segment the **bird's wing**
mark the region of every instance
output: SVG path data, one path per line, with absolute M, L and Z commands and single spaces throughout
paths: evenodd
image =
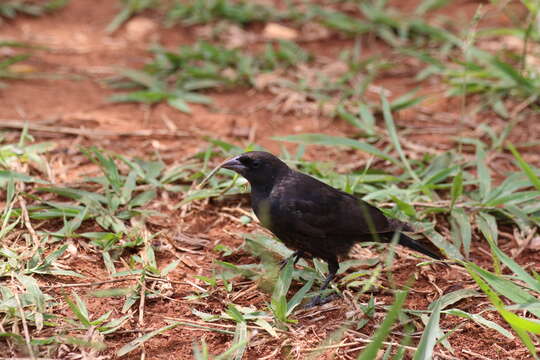
M 328 233 L 328 226 L 335 221 L 335 216 L 332 214 L 327 214 L 327 210 L 320 203 L 308 200 L 290 198 L 279 203 L 280 208 L 279 212 L 287 215 L 283 222 L 291 233 L 298 233 L 309 237 L 322 238 L 326 238 Z
M 298 187 L 285 184 L 273 196 L 277 197 L 271 202 L 277 205 L 277 211 L 272 214 L 273 218 L 278 217 L 280 222 L 286 225 L 290 231 L 297 232 L 309 236 L 321 238 L 338 236 L 349 237 L 365 234 L 384 232 L 388 231 L 389 223 L 387 219 L 381 211 L 365 202 L 331 187 L 318 181 L 314 182 L 308 181 L 303 178 L 299 185 L 303 188 L 300 194 Z M 281 214 L 288 214 L 282 218 Z

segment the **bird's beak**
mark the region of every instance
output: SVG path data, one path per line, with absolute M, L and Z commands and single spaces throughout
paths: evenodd
M 232 170 L 238 173 L 242 174 L 244 170 L 247 170 L 246 166 L 239 161 L 239 157 L 236 157 L 231 159 L 224 163 L 221 167 L 227 169 Z

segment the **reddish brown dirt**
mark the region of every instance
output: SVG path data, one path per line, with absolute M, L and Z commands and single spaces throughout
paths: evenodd
M 50 50 L 37 52 L 27 63 L 38 73 L 47 72 L 51 77 L 8 81 L 9 87 L 0 90 L 0 120 L 27 120 L 33 123 L 46 122 L 50 125 L 116 131 L 126 133 L 142 129 L 167 130 L 166 118 L 177 128 L 190 136 L 175 138 L 155 136 L 143 138 L 129 137 L 91 138 L 31 131 L 39 140 L 52 138 L 59 145 L 57 162 L 63 164 L 64 173 L 56 172 L 58 182 L 70 182 L 95 170 L 90 164 L 70 166 L 69 156 L 76 157 L 78 145 L 95 145 L 129 156 L 152 157 L 157 150 L 168 163 L 180 162 L 208 146 L 201 136 L 208 135 L 242 145 L 249 143 L 247 136 L 239 135 L 256 126 L 254 141 L 273 151 L 279 151 L 279 144 L 271 140 L 271 136 L 310 132 L 347 135 L 355 131 L 342 122 L 311 116 L 279 114 L 262 109 L 262 105 L 272 101 L 274 95 L 239 89 L 209 94 L 215 101 L 212 107 L 192 105 L 193 115 L 183 114 L 164 105 L 110 104 L 105 99 L 115 92 L 104 85 L 103 80 L 114 74 L 116 68 L 141 66 L 150 56 L 147 50 L 151 41 L 159 40 L 163 44 L 174 47 L 192 42 L 196 37 L 194 28 L 157 29 L 147 39 L 132 40 L 124 27 L 111 37 L 103 30 L 118 11 L 117 2 L 105 0 L 87 1 L 73 0 L 64 10 L 38 18 L 21 16 L 0 26 L 0 38 L 31 42 L 47 46 Z M 197 303 L 183 299 L 195 290 L 186 280 L 202 285 L 193 275 L 211 275 L 219 256 L 212 250 L 218 243 L 237 248 L 243 241 L 232 233 L 257 230 L 255 225 L 242 226 L 218 215 L 220 208 L 212 205 L 193 211 L 187 220 L 166 206 L 179 199 L 172 198 L 158 208 L 169 217 L 155 228 L 203 235 L 211 241 L 205 248 L 187 252 L 174 252 L 182 261 L 169 277 L 173 282 L 166 299 L 146 300 L 143 324 L 136 323 L 137 316 L 119 332 L 105 338 L 110 357 L 123 345 L 137 337 L 136 329 L 156 329 L 166 324 L 166 318 L 200 320 L 190 312 L 193 307 L 199 310 L 219 314 L 231 296 L 222 290 Z M 407 303 L 408 308 L 424 309 L 443 292 L 456 287 L 473 287 L 469 277 L 454 268 L 419 268 L 415 266 L 418 261 L 406 255 L 392 271 L 396 280 L 401 285 L 412 275 L 416 281 Z M 281 334 L 279 339 L 249 347 L 245 359 L 266 359 L 288 358 L 286 352 L 274 353 L 276 347 L 282 346 L 284 337 L 304 338 L 304 349 L 312 348 L 350 317 L 345 298 L 326 305 L 327 311 L 300 319 L 298 327 L 292 326 L 292 334 Z M 526 352 L 518 340 L 511 341 L 492 331 L 469 322 L 450 336 L 449 340 L 460 359 L 478 359 L 481 355 L 491 359 L 527 359 Z M 232 336 L 180 326 L 146 342 L 145 352 L 148 359 L 190 359 L 194 341 L 205 340 L 213 353 L 221 353 L 231 344 Z M 405 129 L 427 128 L 440 129 L 456 123 L 461 114 L 456 111 L 460 101 L 442 98 L 442 85 L 435 82 L 420 91 L 431 97 L 420 108 L 404 111 L 396 118 Z M 66 265 L 74 264 L 77 271 L 96 281 L 109 279 L 99 254 L 86 253 L 84 244 L 75 244 L 80 250 L 64 261 Z M 407 141 L 436 151 L 445 150 L 453 144 L 452 135 L 474 134 L 472 128 L 456 126 L 455 131 L 413 133 L 407 136 Z M 412 67 L 407 74 L 390 74 L 378 83 L 390 89 L 394 98 L 419 85 L 412 77 L 418 69 Z M 340 163 L 354 162 L 366 155 L 353 151 L 330 150 L 314 146 L 309 149 L 307 156 L 311 158 L 332 159 Z M 115 308 L 114 316 L 119 317 L 123 299 L 86 297 L 90 312 L 98 315 Z M 311 42 L 307 47 L 314 53 L 324 54 L 352 44 L 352 40 Z M 478 1 L 457 1 L 450 7 L 457 11 L 456 21 L 466 23 L 477 8 Z M 485 297 L 463 300 L 458 307 L 473 312 L 490 305 Z M 236 304 L 262 306 L 270 295 L 255 289 L 255 298 L 235 299 Z M 354 357 L 358 352 L 347 353 L 347 347 L 327 351 L 320 359 Z M 489 257 L 475 244 L 472 259 L 483 265 L 490 266 Z M 129 283 L 113 283 L 76 290 L 83 295 L 95 290 L 125 286 Z M 373 39 L 366 42 L 366 55 L 385 50 L 385 46 Z M 175 259 L 169 249 L 156 253 L 160 266 Z M 460 323 L 459 318 L 443 316 L 441 327 L 449 329 Z M 392 296 L 375 293 L 379 305 L 392 303 Z M 525 263 L 535 262 L 538 271 L 538 253 L 524 253 Z M 42 278 L 42 284 L 58 285 L 59 278 Z M 61 298 L 65 290 L 50 288 L 49 295 Z M 361 332 L 370 336 L 376 324 L 372 321 Z M 233 262 L 244 263 L 250 255 L 237 255 Z M 292 358 L 303 359 L 305 354 L 293 348 Z M 151 12 L 140 16 L 158 23 L 158 19 Z M 141 351 L 128 354 L 125 359 L 139 359 Z M 526 132 L 518 131 L 511 136 L 522 140 Z M 400 2 L 405 9 L 414 8 L 411 1 Z M 496 316 L 490 319 L 506 327 L 501 319 Z M 7 139 L 15 139 L 18 133 L 10 132 Z M 81 280 L 62 278 L 67 284 Z M 245 281 L 242 286 L 247 288 L 255 284 Z M 503 248 L 512 247 L 512 243 L 502 243 Z M 534 154 L 528 154 L 530 160 L 537 160 Z M 70 314 L 67 306 L 62 314 Z M 49 335 L 44 331 L 37 337 Z M 423 324 L 416 324 L 419 331 Z

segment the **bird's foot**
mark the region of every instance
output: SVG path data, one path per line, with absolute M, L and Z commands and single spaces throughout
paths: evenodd
M 305 307 L 305 309 L 309 309 L 313 307 L 323 305 L 339 298 L 339 294 L 332 294 L 327 296 L 323 297 L 319 295 L 312 299 Z
M 290 258 L 291 257 L 283 259 L 279 263 L 280 271 L 283 270 L 283 269 L 287 264 Z
M 303 257 L 303 253 L 300 251 L 296 251 L 298 252 L 294 252 L 291 256 L 286 258 L 279 262 L 280 268 L 280 270 L 284 270 L 283 269 L 287 264 L 289 260 L 293 260 L 293 266 L 297 263 L 300 258 Z

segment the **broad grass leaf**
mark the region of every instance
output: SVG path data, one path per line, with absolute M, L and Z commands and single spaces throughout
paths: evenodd
M 373 135 L 377 132 L 375 126 L 376 122 L 375 118 L 373 114 L 369 108 L 365 103 L 361 103 L 359 107 L 359 111 L 360 119 L 361 117 L 363 123 L 362 124 L 365 129 L 364 129 L 369 135 Z
M 490 243 L 493 252 L 508 268 L 514 272 L 520 280 L 524 282 L 533 290 L 540 294 L 540 281 L 534 278 L 510 257 L 502 251 L 494 244 Z
M 250 242 L 260 246 L 269 251 L 275 254 L 279 255 L 283 258 L 287 258 L 293 254 L 293 251 L 288 248 L 281 242 L 273 238 L 263 234 L 259 233 L 255 233 L 253 234 L 244 234 L 243 236 L 247 244 L 251 243 Z
M 14 179 L 14 181 L 20 181 L 26 183 L 35 183 L 48 184 L 49 182 L 38 178 L 21 173 L 18 173 L 13 171 L 5 170 L 1 170 L 0 173 L 0 180 L 5 180 Z
M 477 174 L 479 185 L 480 198 L 483 202 L 491 191 L 491 182 L 492 182 L 490 173 L 488 168 L 486 164 L 486 155 L 484 147 L 482 145 L 478 144 L 476 148 L 476 160 Z
M 497 310 L 517 334 L 532 356 L 536 359 L 538 359 L 537 352 L 535 346 L 527 332 L 528 331 L 538 334 L 540 334 L 540 322 L 536 322 L 520 317 L 504 308 L 504 304 L 497 294 L 496 294 L 482 278 L 480 274 L 476 270 L 477 266 L 472 263 L 469 263 L 464 265 L 482 290 L 488 297 Z
M 260 318 L 259 318 L 255 320 L 254 323 L 262 328 L 269 333 L 272 337 L 277 338 L 278 336 L 277 332 L 271 324 L 270 326 L 270 323 L 264 319 Z
M 271 306 L 272 310 L 277 318 L 281 321 L 286 321 L 287 317 L 287 303 L 286 296 L 291 284 L 292 278 L 293 265 L 294 261 L 292 258 L 289 258 L 285 267 L 281 270 L 274 288 L 271 299 Z
M 460 170 L 456 175 L 453 180 L 451 190 L 451 207 L 450 205 L 451 210 L 453 209 L 455 204 L 459 198 L 460 198 L 463 193 L 463 172 Z
M 473 289 L 464 288 L 445 294 L 438 299 L 438 303 L 441 310 L 457 302 L 466 298 L 472 297 L 483 296 L 479 292 Z M 429 305 L 428 309 L 432 310 L 437 303 L 435 301 Z
M 146 205 L 156 197 L 157 193 L 155 190 L 150 190 L 141 193 L 132 198 L 128 205 L 131 207 L 140 207 Z
M 435 245 L 439 248 L 443 250 L 446 255 L 453 259 L 463 260 L 463 257 L 458 248 L 451 243 L 446 240 L 441 234 L 436 231 L 432 229 L 426 229 L 424 235 Z
M 313 134 L 304 134 L 285 136 L 277 137 L 273 137 L 274 140 L 289 142 L 312 145 L 322 145 L 334 147 L 334 146 L 349 147 L 359 150 L 389 161 L 399 166 L 399 161 L 390 155 L 380 150 L 369 144 L 348 138 L 315 133 Z
M 469 217 L 465 211 L 461 208 L 454 208 L 451 212 L 452 234 L 459 236 L 459 242 L 455 241 L 456 245 L 462 246 L 466 258 L 468 258 L 470 253 L 470 249 L 472 236 L 472 228 L 470 222 Z M 457 231 L 454 231 L 454 228 L 457 228 Z
M 167 100 L 167 102 L 170 106 L 190 115 L 191 113 L 191 109 L 188 104 L 184 99 L 177 97 L 175 98 L 171 98 Z
M 391 196 L 392 200 L 397 204 L 399 209 L 406 215 L 409 217 L 413 218 L 413 219 L 417 217 L 416 211 L 414 207 L 408 203 L 395 196 Z
M 517 150 L 512 144 L 508 144 L 508 148 L 512 153 L 521 169 L 523 170 L 535 188 L 540 191 L 540 179 L 536 174 L 529 164 L 525 161 L 521 155 Z
M 440 317 L 441 305 L 440 298 L 430 305 L 430 308 L 432 308 L 432 312 L 428 322 L 423 332 L 413 360 L 429 360 L 433 358 L 433 354 L 434 348 L 437 342 L 437 338 L 441 336 L 442 332 L 439 325 Z
M 76 301 L 74 301 L 66 295 L 65 298 L 66 302 L 72 311 L 78 319 L 82 324 L 88 327 L 91 325 L 89 316 L 88 311 L 85 304 L 79 296 L 73 291 L 72 295 Z
M 515 303 L 520 304 L 527 304 L 537 302 L 538 298 L 532 295 L 513 282 L 483 269 L 474 263 L 468 263 L 467 268 L 469 272 L 473 271 L 477 274 L 498 293 L 506 297 Z M 540 316 L 540 309 L 531 308 L 529 311 L 539 318 Z
M 144 343 L 155 336 L 181 325 L 186 324 L 182 322 L 176 322 L 171 324 L 170 324 L 161 328 L 150 332 L 140 337 L 139 337 L 125 345 L 117 351 L 117 356 L 121 357 L 138 348 Z
M 522 203 L 536 200 L 540 198 L 540 191 L 523 191 L 514 193 L 506 194 L 502 194 L 498 197 L 489 202 L 485 202 L 485 206 L 492 207 L 496 207 L 502 205 L 506 206 L 511 205 L 518 205 Z
M 390 106 L 387 100 L 384 96 L 381 96 L 382 107 L 383 111 L 383 115 L 385 122 L 390 138 L 392 144 L 398 153 L 400 157 L 402 164 L 409 173 L 412 178 L 419 182 L 421 182 L 417 174 L 413 171 L 407 158 L 401 146 L 393 118 L 391 112 Z
M 235 349 L 233 358 L 236 360 L 242 360 L 244 354 L 248 343 L 247 323 L 244 321 L 240 322 L 237 322 L 236 327 L 235 334 L 233 340 L 233 345 L 232 345 Z
M 498 332 L 509 339 L 515 339 L 511 332 L 507 330 L 503 327 L 495 322 L 486 319 L 478 314 L 471 314 L 464 311 L 460 309 L 449 309 L 444 311 L 444 313 L 461 317 L 469 319 L 481 325 L 489 328 L 494 330 Z
M 492 69 L 494 69 L 504 78 L 512 82 L 517 86 L 525 89 L 527 93 L 531 94 L 536 91 L 535 85 L 530 79 L 525 77 L 520 74 L 518 70 L 509 64 L 504 62 L 500 60 L 496 57 L 492 55 L 490 62 Z
M 137 70 L 131 69 L 125 69 L 120 72 L 120 75 L 138 84 L 146 87 L 151 90 L 163 90 L 161 81 L 159 81 L 157 77 L 153 76 L 148 73 L 144 71 Z
M 498 229 L 497 222 L 494 216 L 488 213 L 484 212 L 479 212 L 476 218 L 476 220 L 478 227 L 486 239 L 490 242 L 492 241 L 496 244 L 498 241 Z
M 295 294 L 290 300 L 287 305 L 287 309 L 286 316 L 289 316 L 294 310 L 302 301 L 313 285 L 314 280 L 312 279 L 305 283 L 300 290 L 298 290 Z
M 105 196 L 95 193 L 78 189 L 57 187 L 41 187 L 36 189 L 37 191 L 54 193 L 62 196 L 76 200 L 80 200 L 85 197 L 104 204 L 108 202 Z
M 406 290 L 399 290 L 396 295 L 394 302 L 385 317 L 383 321 L 371 339 L 372 340 L 365 349 L 361 352 L 357 358 L 359 360 L 372 360 L 377 358 L 379 350 L 383 347 L 383 343 L 390 332 L 392 327 L 398 318 L 408 293 Z
M 420 103 L 427 97 L 425 96 L 415 96 L 417 91 L 418 90 L 414 90 L 401 96 L 393 101 L 390 105 L 391 110 L 393 111 L 397 111 L 405 109 L 411 107 Z

